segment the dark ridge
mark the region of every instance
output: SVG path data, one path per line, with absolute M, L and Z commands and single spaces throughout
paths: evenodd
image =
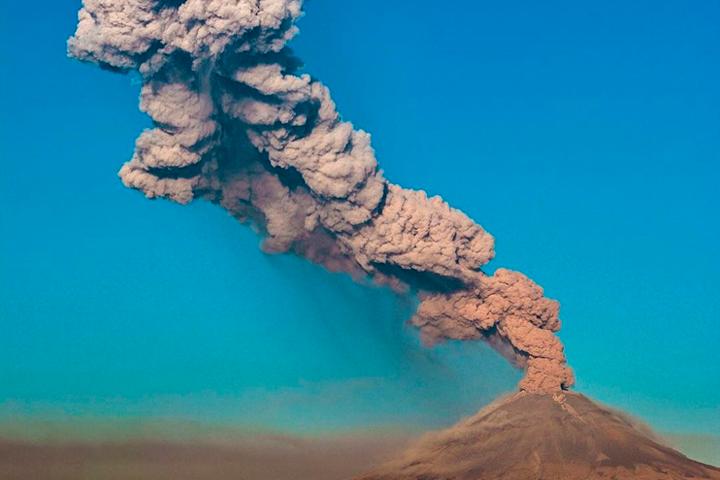
M 295 133 L 295 134 L 301 137 L 309 135 L 318 122 L 320 103 L 316 101 L 308 101 L 296 105 L 294 109 L 298 115 L 305 115 L 306 121 L 303 125 L 291 127 Z M 282 126 L 286 128 L 290 128 L 290 126 L 277 124 L 273 127 L 275 128 Z
M 281 66 L 285 74 L 292 74 L 304 66 L 301 59 L 296 56 L 291 48 L 286 47 L 278 52 L 270 52 L 261 54 L 244 52 L 238 53 L 232 49 L 222 57 L 218 66 L 220 70 L 229 75 L 237 68 L 245 68 L 260 65 L 268 65 L 277 64 Z
M 382 214 L 383 211 L 387 202 L 387 198 L 389 193 L 389 187 L 387 182 L 383 182 L 383 193 L 381 198 L 378 204 L 372 212 L 372 219 Z
M 318 101 L 309 101 L 295 105 L 294 110 L 296 116 L 305 115 L 306 121 L 301 125 L 293 125 L 277 121 L 270 125 L 247 125 L 245 126 L 257 132 L 272 131 L 281 128 L 290 132 L 297 138 L 301 138 L 309 135 L 317 123 L 320 105 Z M 247 90 L 257 92 L 257 95 L 248 95 L 249 97 L 258 99 L 267 103 L 281 105 L 285 102 L 278 97 L 264 95 L 251 88 L 246 86 Z M 239 119 L 231 119 L 235 122 L 239 122 Z M 243 85 L 237 82 L 233 82 L 237 85 Z M 267 101 L 264 99 L 272 99 L 272 101 Z
M 152 167 L 147 170 L 149 173 L 159 178 L 168 179 L 188 179 L 193 178 L 201 174 L 202 170 L 202 161 L 194 164 L 182 167 Z
M 398 279 L 415 289 L 435 293 L 450 293 L 456 291 L 465 289 L 466 285 L 461 280 L 451 277 L 438 274 L 432 272 L 407 269 L 398 266 L 378 263 L 371 264 L 380 272 L 384 274 Z
M 271 166 L 268 160 L 268 165 L 267 167 L 273 174 L 277 176 L 281 183 L 293 191 L 299 188 L 304 188 L 309 190 L 300 172 L 295 168 L 290 166 L 286 168 Z
M 273 105 L 281 105 L 285 102 L 276 96 L 267 95 L 250 86 L 243 83 L 239 82 L 228 76 L 216 74 L 217 80 L 221 83 L 223 92 L 231 94 L 234 97 L 238 99 L 247 98 L 251 98 Z
M 180 7 L 186 0 L 157 0 L 156 6 L 154 7 L 155 11 L 158 11 L 169 8 L 174 9 Z
M 153 119 L 153 125 L 161 130 L 166 133 L 172 135 L 177 134 L 180 130 L 180 128 L 170 124 L 161 122 L 158 121 Z
M 299 188 L 303 188 L 310 191 L 301 173 L 295 168 L 291 166 L 285 167 L 273 166 L 270 161 L 267 152 L 261 152 L 256 149 L 254 145 L 250 142 L 242 128 L 238 129 L 233 129 L 230 133 L 236 142 L 234 154 L 219 155 L 219 158 L 223 159 L 223 167 L 232 169 L 230 162 L 236 163 L 236 167 L 248 157 L 242 154 L 243 151 L 254 153 L 252 160 L 258 162 L 264 169 L 278 178 L 283 185 L 293 191 Z
M 105 62 L 97 61 L 97 64 L 101 70 L 107 71 L 113 73 L 127 74 L 133 70 L 133 67 L 121 67 L 115 66 Z M 92 61 L 87 63 L 93 63 Z
M 228 69 L 220 68 L 221 73 L 214 72 L 213 81 L 219 84 L 220 88 L 214 90 L 229 94 L 237 100 L 249 98 L 271 105 L 283 106 L 286 102 L 280 96 L 274 95 L 267 95 L 248 85 L 237 81 L 232 78 L 233 68 Z M 305 115 L 307 121 L 302 125 L 297 126 L 276 122 L 271 125 L 247 125 L 256 131 L 273 130 L 280 128 L 284 128 L 291 131 L 299 137 L 307 135 L 316 124 L 320 106 L 319 102 L 312 100 L 296 104 L 293 109 L 296 115 Z M 245 62 L 247 66 L 253 66 L 263 62 Z M 220 98 L 215 98 L 216 104 L 222 103 Z M 231 122 L 238 122 L 238 119 L 231 118 Z M 234 63 L 231 67 L 237 67 Z
M 506 359 L 508 359 L 513 366 L 522 369 L 526 367 L 529 357 L 527 353 L 516 349 L 512 344 L 502 338 L 498 332 L 496 324 L 489 329 L 480 331 L 485 341 L 497 352 Z
M 218 130 L 213 135 L 203 138 L 196 142 L 190 149 L 198 154 L 203 155 L 212 149 L 214 145 L 218 140 L 221 134 Z
M 200 88 L 197 82 L 197 76 L 193 69 L 193 60 L 190 54 L 187 52 L 176 50 L 169 54 L 168 59 L 157 72 L 153 75 L 154 80 L 158 80 L 164 83 L 170 83 L 178 81 L 192 86 L 196 89 Z M 162 43 L 158 42 L 158 48 L 162 47 Z
M 137 63 L 139 65 L 145 62 L 151 58 L 163 45 L 161 41 L 155 39 L 152 43 L 148 49 L 141 53 L 137 55 L 133 56 L 133 58 Z

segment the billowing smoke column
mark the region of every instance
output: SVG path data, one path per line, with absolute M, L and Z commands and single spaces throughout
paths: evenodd
M 447 339 L 485 339 L 527 371 L 519 387 L 528 392 L 549 393 L 570 387 L 574 380 L 555 332 L 560 328 L 557 302 L 544 298 L 542 289 L 522 274 L 502 269 L 490 277 L 479 270 L 494 257 L 494 238 L 463 214 L 437 197 L 428 198 L 424 192 L 405 189 L 386 181 L 377 164 L 368 134 L 341 120 L 326 86 L 306 75 L 297 73 L 300 63 L 285 44 L 298 32 L 294 24 L 301 14 L 302 0 L 85 0 L 75 35 L 68 42 L 70 56 L 116 71 L 138 71 L 142 78 L 141 108 L 152 118 L 155 127 L 140 134 L 133 158 L 119 170 L 124 185 L 142 191 L 149 198 L 164 197 L 183 204 L 202 197 L 220 205 L 240 221 L 249 223 L 266 236 L 262 247 L 269 252 L 293 252 L 334 271 L 346 272 L 360 280 L 368 278 L 399 291 L 416 290 L 421 301 L 412 323 L 421 329 L 423 339 L 430 344 Z

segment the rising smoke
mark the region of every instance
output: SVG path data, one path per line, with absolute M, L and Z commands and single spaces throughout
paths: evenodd
M 428 198 L 424 192 L 406 189 L 388 182 L 379 170 L 368 134 L 341 120 L 326 86 L 307 75 L 297 73 L 301 64 L 286 44 L 297 32 L 295 22 L 302 14 L 302 0 L 85 0 L 75 35 L 68 41 L 69 55 L 117 72 L 139 71 L 143 81 L 140 106 L 152 119 L 155 127 L 140 134 L 133 157 L 119 170 L 124 185 L 141 191 L 149 198 L 166 198 L 184 204 L 201 197 L 222 206 L 239 221 L 249 223 L 264 235 L 263 249 L 268 252 L 293 252 L 334 271 L 346 272 L 361 281 L 367 278 L 401 292 L 416 291 L 421 301 L 412 321 L 428 344 L 448 339 L 485 339 L 526 371 L 520 389 L 544 394 L 571 387 L 574 378 L 566 363 L 562 344 L 554 334 L 560 327 L 557 302 L 544 297 L 542 289 L 522 274 L 500 268 L 492 277 L 480 271 L 494 256 L 494 238 L 457 209 L 453 209 L 439 197 Z

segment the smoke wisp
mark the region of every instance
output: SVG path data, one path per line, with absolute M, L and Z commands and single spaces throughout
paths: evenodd
M 446 339 L 485 339 L 527 371 L 519 387 L 528 392 L 547 393 L 569 388 L 574 381 L 556 332 L 560 327 L 557 302 L 544 297 L 542 289 L 521 273 L 500 269 L 491 277 L 480 269 L 494 257 L 494 238 L 473 221 L 438 197 L 429 198 L 424 192 L 402 188 L 386 180 L 378 166 L 368 135 L 340 118 L 327 87 L 307 74 L 299 74 L 300 63 L 286 43 L 298 32 L 295 23 L 302 14 L 302 0 L 84 0 L 75 34 L 68 42 L 69 55 L 117 72 L 138 71 L 143 81 L 140 108 L 152 118 L 155 127 L 140 134 L 133 157 L 119 171 L 125 186 L 142 191 L 148 198 L 166 198 L 183 204 L 202 198 L 220 205 L 239 221 L 249 223 L 264 235 L 263 249 L 268 252 L 293 252 L 328 269 L 389 286 L 399 292 L 417 291 L 421 303 L 412 321 L 429 345 Z

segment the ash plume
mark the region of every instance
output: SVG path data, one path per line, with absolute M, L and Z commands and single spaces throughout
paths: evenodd
M 307 74 L 299 74 L 301 64 L 286 44 L 298 32 L 295 23 L 302 14 L 302 0 L 84 0 L 75 35 L 67 42 L 70 56 L 119 72 L 138 71 L 143 81 L 140 108 L 152 118 L 155 126 L 139 135 L 133 157 L 118 173 L 126 186 L 142 191 L 149 198 L 165 198 L 184 204 L 200 197 L 220 205 L 238 220 L 252 225 L 264 236 L 263 249 L 268 252 L 294 252 L 333 271 L 346 272 L 360 281 L 368 279 L 401 292 L 417 292 L 421 303 L 412 321 L 429 345 L 447 339 L 485 339 L 527 372 L 519 387 L 527 392 L 548 393 L 571 387 L 574 381 L 558 337 L 558 303 L 544 297 L 542 289 L 521 273 L 500 269 L 490 277 L 480 269 L 494 257 L 494 238 L 472 220 L 437 197 L 389 183 L 379 168 L 368 135 L 340 118 L 327 87 Z

